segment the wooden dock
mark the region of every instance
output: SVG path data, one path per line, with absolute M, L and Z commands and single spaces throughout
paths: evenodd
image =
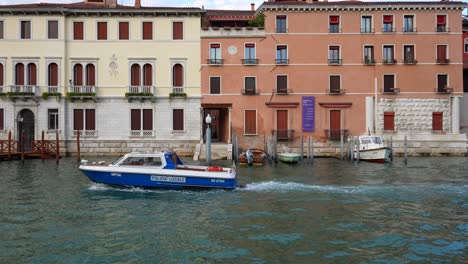
M 35 140 L 31 141 L 30 150 L 25 152 L 24 143 L 20 145 L 18 141 L 12 140 L 11 131 L 9 131 L 7 140 L 0 140 L 0 160 L 15 160 L 36 159 L 55 159 L 58 164 L 60 156 L 59 149 L 60 149 L 58 132 L 56 132 L 56 140 L 44 140 L 45 131 L 42 131 L 42 136 L 41 140 Z M 21 137 L 21 142 L 24 142 L 24 132 L 22 132 Z

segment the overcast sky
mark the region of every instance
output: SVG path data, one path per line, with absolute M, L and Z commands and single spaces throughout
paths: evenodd
M 257 8 L 263 1 L 253 0 L 141 0 L 143 6 L 174 6 L 181 7 L 179 6 L 192 7 L 199 7 L 203 6 L 207 9 L 250 9 L 250 3 L 255 3 Z M 0 0 L 0 5 L 11 4 L 36 3 L 42 2 L 59 3 L 68 3 L 81 2 L 85 0 Z M 119 4 L 132 5 L 134 4 L 135 0 L 117 0 Z M 414 0 L 417 1 L 428 1 L 426 0 Z M 463 0 L 463 2 L 468 2 L 468 0 Z M 402 1 L 406 0 L 399 0 Z

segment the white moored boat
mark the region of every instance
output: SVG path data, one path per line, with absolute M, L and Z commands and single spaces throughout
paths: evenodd
M 370 135 L 366 135 L 364 136 L 359 136 L 358 141 L 359 139 L 359 159 L 362 160 L 374 162 L 378 162 L 382 163 L 389 160 L 392 153 L 391 149 L 385 146 L 380 136 Z M 358 154 L 356 149 L 354 149 L 354 157 L 356 160 Z

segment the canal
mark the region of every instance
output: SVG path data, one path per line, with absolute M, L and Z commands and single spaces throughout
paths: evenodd
M 464 158 L 411 158 L 406 166 L 400 158 L 392 164 L 351 163 L 334 159 L 316 159 L 312 162 L 293 165 L 280 164 L 261 167 L 242 167 L 238 169 L 240 183 L 246 184 L 246 188 L 232 191 L 170 191 L 122 190 L 92 183 L 78 170 L 75 158 L 63 158 L 57 166 L 54 161 L 27 160 L 23 166 L 20 161 L 0 162 L 0 263 L 411 263 L 468 263 L 468 160 Z

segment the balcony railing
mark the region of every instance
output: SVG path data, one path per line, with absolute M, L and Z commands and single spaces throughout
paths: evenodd
M 416 60 L 413 58 L 406 58 L 403 60 L 404 64 L 412 65 L 417 64 L 417 60 Z
M 335 27 L 329 27 L 329 28 L 328 32 L 331 33 L 340 33 L 342 32 L 341 28 Z
M 327 92 L 331 95 L 339 95 L 344 94 L 344 89 L 340 88 L 330 88 Z
M 417 29 L 414 27 L 410 28 L 409 26 L 408 28 L 404 28 L 401 30 L 405 33 L 412 33 L 417 32 Z
M 152 96 L 154 92 L 154 87 L 152 86 L 129 86 L 127 92 L 130 94 L 136 94 L 134 95 L 143 94 L 150 95 Z
M 276 59 L 275 61 L 276 65 L 288 65 L 289 63 L 289 59 Z
M 90 138 L 97 137 L 97 130 L 73 130 L 73 137 L 77 137 L 79 133 L 80 137 L 81 138 L 85 138 L 89 137 Z
M 245 65 L 257 65 L 259 60 L 257 59 L 242 59 L 242 64 Z
M 325 129 L 326 138 L 329 140 L 341 140 L 341 136 L 343 133 L 343 138 L 345 142 L 346 142 L 349 133 L 348 129 Z
M 444 87 L 442 88 L 437 88 L 437 93 L 451 93 L 453 92 L 453 88 L 448 87 Z
M 172 87 L 172 93 L 175 94 L 185 94 L 185 87 Z
M 450 63 L 450 60 L 448 58 L 444 58 L 442 59 L 437 59 L 436 62 L 437 64 L 441 64 L 445 65 Z
M 372 58 L 366 58 L 363 60 L 363 64 L 368 65 L 375 65 L 375 60 Z
M 288 28 L 278 27 L 280 28 L 276 28 L 275 31 L 277 33 L 288 33 Z
M 276 135 L 278 141 L 292 141 L 294 138 L 294 130 L 272 130 L 272 134 L 273 136 Z
M 96 92 L 96 86 L 70 86 L 69 88 L 69 92 L 72 93 L 90 94 L 93 93 L 95 94 Z
M 383 59 L 382 63 L 386 65 L 391 65 L 396 64 L 397 61 L 394 59 Z
M 34 85 L 11 85 L 10 88 L 10 93 L 21 95 L 25 95 L 36 96 L 39 91 L 39 87 L 38 87 Z
M 58 93 L 59 91 L 59 86 L 48 86 L 47 91 L 49 93 Z
M 154 137 L 154 131 L 152 130 L 131 130 L 130 133 L 130 137 L 138 137 L 142 138 L 147 137 Z
M 342 63 L 342 59 L 328 59 L 328 64 L 331 65 L 341 65 Z
M 292 89 L 273 89 L 273 91 L 272 92 L 277 94 L 278 95 L 287 95 L 291 93 L 292 93 Z
M 396 28 L 395 27 L 389 28 L 383 27 L 382 29 L 382 33 L 394 33 L 396 32 Z
M 5 93 L 5 90 L 3 86 L 0 86 L 0 94 Z
M 398 88 L 386 88 L 388 89 L 384 89 L 383 93 L 388 94 L 396 94 L 400 93 L 400 89 Z
M 224 64 L 224 59 L 207 59 L 207 64 L 210 65 L 219 66 Z
M 446 32 L 450 32 L 449 28 L 444 25 L 445 26 L 437 26 L 435 30 L 435 32 L 442 32 L 440 33 Z
M 256 89 L 242 89 L 241 92 L 242 95 L 259 95 L 259 91 Z
M 371 34 L 375 33 L 375 32 L 374 28 L 361 28 L 361 33 L 366 34 Z

